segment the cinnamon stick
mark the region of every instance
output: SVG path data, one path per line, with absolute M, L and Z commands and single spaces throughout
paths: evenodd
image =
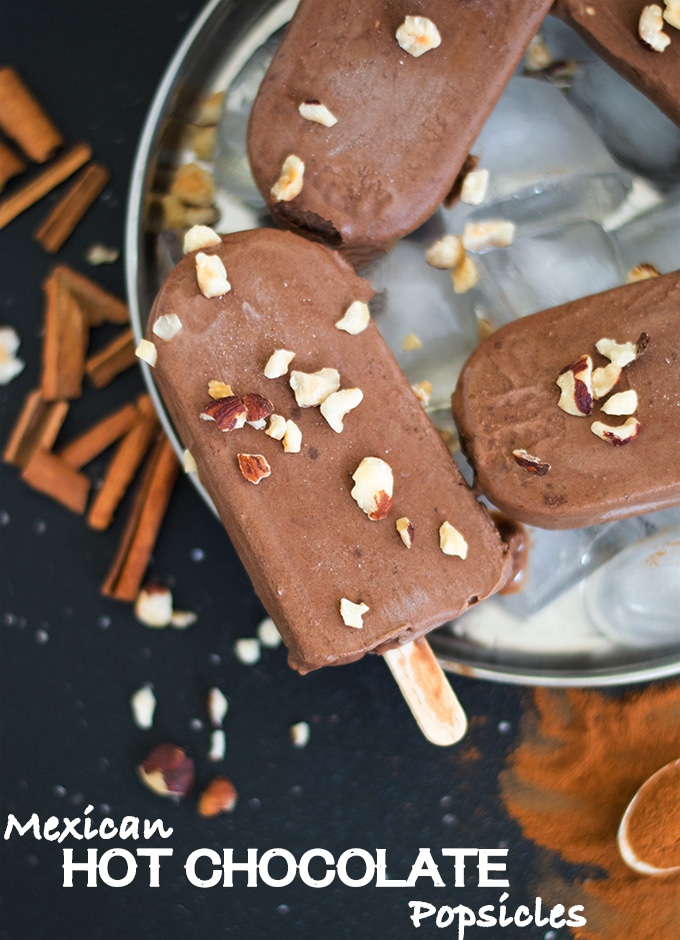
M 22 471 L 22 479 L 33 488 L 57 501 L 78 515 L 84 513 L 91 484 L 89 478 L 71 467 L 55 454 L 41 448 L 34 450 Z
M 102 587 L 103 595 L 131 603 L 137 598 L 179 471 L 179 463 L 169 441 L 164 435 L 157 440 L 147 461 L 143 478 L 116 556 Z
M 119 505 L 158 432 L 159 424 L 150 399 L 148 395 L 143 395 L 138 402 L 135 421 L 122 438 L 108 467 L 102 484 L 88 512 L 87 522 L 90 527 L 99 530 L 108 528 Z
M 26 466 L 34 450 L 38 449 L 51 450 L 56 440 L 69 408 L 69 403 L 65 401 L 44 401 L 40 388 L 30 392 L 26 398 L 3 452 L 3 460 L 7 463 L 22 468 Z
M 82 171 L 62 198 L 54 206 L 36 232 L 34 236 L 46 251 L 54 253 L 60 249 L 109 181 L 110 177 L 108 170 L 99 163 L 91 162 Z
M 63 281 L 66 286 L 78 300 L 87 317 L 90 326 L 97 326 L 107 323 L 118 325 L 129 323 L 130 315 L 128 306 L 121 300 L 91 279 L 81 274 L 67 265 L 61 264 L 54 267 L 52 274 Z
M 81 143 L 74 146 L 53 162 L 46 166 L 44 170 L 10 195 L 0 201 L 0 230 L 4 227 L 21 213 L 36 203 L 44 196 L 82 167 L 91 157 L 91 149 L 88 144 Z
M 26 155 L 35 162 L 42 163 L 49 159 L 63 142 L 62 135 L 46 112 L 12 66 L 0 67 L 0 126 L 6 135 L 16 141 Z
M 85 364 L 85 372 L 92 383 L 98 388 L 102 388 L 106 386 L 119 374 L 137 363 L 135 352 L 136 346 L 132 327 L 123 331 L 100 351 L 88 358 Z
M 0 140 L 0 192 L 3 191 L 9 179 L 23 172 L 26 168 L 26 162 L 5 142 Z
M 78 398 L 81 394 L 89 332 L 86 316 L 76 298 L 63 281 L 53 272 L 43 284 L 46 298 L 41 381 L 42 394 L 46 401 Z
M 138 417 L 138 410 L 134 403 L 129 402 L 101 419 L 62 448 L 58 453 L 62 460 L 75 469 L 80 469 L 89 463 L 122 437 L 131 427 Z

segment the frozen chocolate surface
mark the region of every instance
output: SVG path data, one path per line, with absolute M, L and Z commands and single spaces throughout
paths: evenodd
M 525 523 L 551 529 L 580 527 L 669 507 L 680 502 L 680 271 L 625 286 L 519 319 L 494 332 L 475 350 L 463 368 L 453 398 L 453 414 L 459 430 L 462 447 L 475 471 L 475 488 L 506 514 Z M 572 416 L 557 405 L 561 394 L 555 380 L 563 368 L 590 354 L 594 368 L 607 366 L 608 360 L 595 349 L 601 338 L 634 343 L 646 333 L 646 346 L 636 359 L 623 367 L 618 383 L 607 396 L 594 402 L 591 415 Z M 639 435 L 622 444 L 601 439 L 591 429 L 594 420 L 618 427 L 634 416 L 604 414 L 601 409 L 614 393 L 634 389 L 639 397 L 634 415 L 639 422 Z M 537 460 L 533 467 L 512 455 L 523 450 Z
M 260 88 L 251 115 L 248 137 L 249 156 L 255 180 L 276 222 L 359 258 L 384 248 L 423 223 L 448 195 L 482 126 L 551 5 L 547 0 L 505 0 L 501 3 L 478 0 L 341 0 L 331 3 L 301 0 Z M 407 15 L 427 17 L 437 28 L 442 44 L 416 57 L 403 50 L 394 36 Z M 290 201 L 277 201 L 270 192 L 288 155 L 295 154 L 305 165 L 302 191 Z M 337 121 L 331 128 L 303 118 L 298 111 L 301 102 L 319 101 Z
M 301 672 L 357 659 L 365 653 L 415 639 L 496 591 L 504 583 L 509 567 L 508 553 L 485 509 L 476 500 L 373 323 L 355 336 L 335 327 L 353 301 L 369 302 L 373 291 L 336 252 L 286 231 L 263 229 L 226 236 L 221 244 L 203 250 L 221 256 L 232 289 L 208 300 L 197 287 L 196 253 L 188 254 L 176 267 L 156 297 L 147 334 L 158 350 L 154 376 L 181 439 L 196 461 L 199 477 L 209 493 L 256 590 L 288 646 L 290 664 Z M 259 394 L 270 400 L 276 413 L 295 422 L 302 434 L 300 453 L 284 451 L 281 441 L 250 425 L 227 432 L 199 415 L 212 402 L 207 390 L 211 379 L 229 383 L 235 395 Z M 326 368 L 339 370 L 341 388 L 361 388 L 364 400 L 345 416 L 343 431 L 335 432 L 317 407 L 298 407 L 289 381 L 292 370 L 310 373 Z M 393 505 L 384 519 L 371 520 L 351 495 L 355 469 L 366 456 L 382 458 L 391 468 L 394 479 Z M 466 538 L 467 559 L 446 555 L 440 550 L 439 528 L 447 520 Z M 272 471 L 256 485 L 243 478 L 237 456 L 244 453 L 264 456 Z M 264 367 L 276 348 L 295 352 L 287 375 L 265 378 Z M 362 627 L 347 626 L 339 612 L 341 598 L 367 606 Z M 167 342 L 153 333 L 154 323 L 168 313 L 178 316 L 182 327 Z M 394 523 L 406 516 L 413 526 L 413 544 L 407 549 Z
M 658 106 L 672 120 L 680 126 L 680 31 L 664 22 L 664 31 L 671 41 L 661 53 L 651 49 L 638 37 L 638 23 L 645 3 L 640 0 L 556 0 L 552 12 L 567 22 L 601 57 Z M 664 9 L 662 0 L 658 5 Z

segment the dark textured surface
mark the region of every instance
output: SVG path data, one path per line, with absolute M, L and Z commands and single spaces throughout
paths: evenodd
M 92 819 L 160 818 L 175 831 L 164 844 L 175 853 L 162 864 L 160 888 L 150 888 L 144 867 L 130 886 L 86 888 L 83 874 L 75 874 L 75 888 L 62 888 L 62 850 L 70 846 L 81 861 L 87 848 L 140 847 L 144 842 L 65 839 L 63 843 L 16 836 L 0 843 L 0 939 L 44 940 L 48 938 L 157 940 L 351 937 L 387 940 L 413 935 L 407 902 L 417 899 L 470 907 L 498 903 L 500 888 L 478 888 L 473 867 L 466 887 L 453 889 L 450 861 L 441 866 L 447 888 L 433 888 L 423 879 L 415 888 L 309 888 L 297 881 L 285 888 L 196 888 L 188 883 L 182 864 L 193 848 L 233 848 L 241 860 L 249 849 L 285 848 L 298 856 L 307 848 L 386 850 L 390 875 L 404 878 L 422 845 L 438 859 L 441 847 L 508 848 L 509 904 L 533 904 L 539 867 L 534 851 L 499 805 L 497 775 L 517 731 L 524 691 L 462 678 L 454 682 L 472 723 L 461 747 L 440 751 L 422 739 L 383 663 L 375 658 L 301 678 L 286 667 L 284 648 L 266 651 L 257 666 L 246 666 L 233 655 L 234 639 L 253 635 L 262 613 L 223 531 L 185 479 L 180 480 L 158 543 L 150 574 L 173 586 L 177 607 L 196 611 L 199 621 L 186 631 L 153 631 L 136 622 L 129 608 L 101 598 L 99 590 L 124 524 L 128 497 L 110 532 L 92 532 L 82 520 L 22 485 L 13 467 L 0 468 L 1 818 L 3 834 L 10 812 L 24 823 L 35 812 L 44 824 L 50 816 L 75 818 L 92 805 Z M 93 241 L 122 247 L 125 199 L 134 151 L 147 107 L 165 67 L 200 4 L 199 0 L 63 0 L 4 0 L 0 33 L 0 61 L 15 64 L 70 140 L 87 139 L 112 172 L 113 182 L 58 256 L 123 295 L 123 263 L 88 270 L 83 254 Z M 31 238 L 47 209 L 43 202 L 0 232 L 0 320 L 17 328 L 26 369 L 8 386 L 0 389 L 0 433 L 4 443 L 24 397 L 38 378 L 42 313 L 41 282 L 53 264 Z M 162 740 L 184 745 L 196 760 L 199 785 L 217 770 L 232 777 L 240 797 L 234 814 L 206 822 L 197 816 L 195 794 L 175 806 L 147 791 L 137 779 L 134 765 Z M 63 434 L 71 434 L 143 388 L 135 370 L 100 392 L 90 390 L 72 409 Z M 226 761 L 209 766 L 205 693 L 215 684 L 229 697 Z M 158 704 L 153 730 L 139 731 L 131 717 L 129 696 L 145 682 L 153 683 Z M 492 933 L 504 940 L 568 936 L 566 929 L 506 927 Z M 302 719 L 312 726 L 308 747 L 294 750 L 288 738 L 289 725 Z M 416 936 L 455 936 L 429 923 Z M 87 468 L 93 479 L 102 478 L 104 460 Z M 475 927 L 465 937 L 489 934 Z

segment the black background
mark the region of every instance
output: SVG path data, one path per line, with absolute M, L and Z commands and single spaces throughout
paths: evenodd
M 407 901 L 418 898 L 473 907 L 498 901 L 501 890 L 477 888 L 474 868 L 465 888 L 376 889 L 335 886 L 316 891 L 297 882 L 286 888 L 194 888 L 186 879 L 182 864 L 191 849 L 233 847 L 241 860 L 248 849 L 285 848 L 296 854 L 320 846 L 338 855 L 347 848 L 386 849 L 390 875 L 404 878 L 421 847 L 507 847 L 510 904 L 533 903 L 539 856 L 502 809 L 497 778 L 517 734 L 528 690 L 464 678 L 453 681 L 472 724 L 460 747 L 440 750 L 422 739 L 384 664 L 376 658 L 301 678 L 287 668 L 284 649 L 266 650 L 257 666 L 242 665 L 233 653 L 234 639 L 253 635 L 263 613 L 224 533 L 184 477 L 179 480 L 149 574 L 173 587 L 177 607 L 196 611 L 199 621 L 186 631 L 153 631 L 136 621 L 130 608 L 101 597 L 100 588 L 124 525 L 129 496 L 109 532 L 92 532 L 83 520 L 23 485 L 14 467 L 0 466 L 2 828 L 11 812 L 19 819 L 79 816 L 91 804 L 94 824 L 104 816 L 160 818 L 175 831 L 166 843 L 175 853 L 161 868 L 161 887 L 150 889 L 143 867 L 130 886 L 86 888 L 84 876 L 76 874 L 74 889 L 62 888 L 62 848 L 71 846 L 82 860 L 86 847 L 135 849 L 133 842 L 52 842 L 15 835 L 2 843 L 0 939 L 25 940 L 59 937 L 152 940 L 230 937 L 365 938 L 383 940 L 413 936 Z M 40 249 L 32 235 L 48 208 L 48 197 L 0 232 L 0 324 L 12 324 L 20 334 L 25 371 L 0 393 L 1 439 L 5 442 L 26 393 L 38 383 L 44 279 L 56 261 L 67 262 L 123 297 L 123 263 L 88 269 L 84 254 L 94 241 L 122 248 L 129 173 L 145 115 L 163 71 L 202 2 L 191 0 L 1 0 L 0 63 L 15 65 L 70 141 L 87 140 L 112 173 L 112 182 L 55 260 Z M 161 800 L 138 782 L 135 767 L 153 744 L 164 741 L 180 744 L 196 759 L 199 786 L 217 771 L 229 774 L 239 791 L 234 814 L 207 821 L 197 815 L 195 793 L 178 805 Z M 64 440 L 142 389 L 141 376 L 134 369 L 103 391 L 88 390 L 72 407 L 62 434 Z M 208 763 L 209 727 L 204 702 L 210 686 L 219 686 L 229 698 L 226 759 L 217 767 Z M 134 726 L 129 696 L 145 682 L 152 682 L 158 703 L 154 728 L 145 732 Z M 302 719 L 312 726 L 308 747 L 296 750 L 289 741 L 289 726 Z M 544 937 L 546 928 L 493 930 L 494 937 Z M 106 466 L 103 458 L 86 469 L 96 483 Z M 416 936 L 456 935 L 428 924 Z M 489 933 L 469 928 L 466 937 Z

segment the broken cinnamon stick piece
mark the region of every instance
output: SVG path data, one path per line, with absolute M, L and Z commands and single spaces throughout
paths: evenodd
M 135 352 L 136 345 L 132 328 L 128 328 L 115 338 L 100 351 L 88 358 L 85 364 L 85 371 L 89 379 L 95 387 L 102 388 L 106 386 L 119 374 L 137 363 Z
M 129 402 L 98 421 L 63 447 L 58 453 L 61 459 L 74 469 L 81 469 L 119 440 L 132 426 L 138 417 L 138 410 L 134 403 Z
M 14 140 L 28 157 L 38 163 L 42 163 L 49 159 L 63 142 L 62 135 L 44 109 L 12 66 L 0 67 L 0 126 L 6 135 Z
M 23 480 L 33 488 L 57 501 L 78 515 L 84 513 L 91 483 L 86 475 L 75 470 L 54 453 L 38 447 L 31 455 L 21 474 Z
M 3 191 L 9 179 L 23 172 L 27 166 L 24 160 L 5 142 L 0 140 L 0 192 Z
M 34 236 L 46 251 L 54 253 L 60 249 L 110 180 L 110 175 L 107 169 L 100 164 L 93 162 L 85 167 L 62 198 L 54 206 L 36 232 Z
M 129 323 L 130 315 L 128 306 L 121 300 L 94 281 L 78 272 L 67 265 L 59 264 L 53 270 L 53 275 L 63 281 L 66 286 L 78 300 L 88 319 L 89 326 L 97 326 L 107 323 L 118 325 Z
M 150 559 L 179 471 L 179 463 L 170 443 L 165 436 L 159 436 L 147 461 L 143 478 L 116 556 L 102 587 L 102 594 L 122 601 L 133 603 L 139 593 Z
M 62 280 L 53 273 L 46 280 L 43 285 L 46 299 L 41 384 L 43 398 L 47 401 L 78 398 L 81 394 L 89 332 L 87 319 L 78 301 Z
M 92 529 L 101 530 L 108 528 L 121 501 L 135 476 L 159 429 L 159 423 L 148 395 L 143 395 L 138 402 L 135 421 L 120 441 L 106 472 L 103 483 L 96 496 L 88 512 L 87 523 Z
M 10 195 L 0 201 L 0 230 L 4 227 L 21 213 L 36 203 L 44 196 L 82 167 L 91 157 L 91 149 L 88 144 L 81 143 L 74 146 L 52 163 L 46 166 L 44 170 Z
M 23 469 L 26 465 L 35 449 L 51 450 L 65 419 L 70 404 L 65 401 L 44 401 L 40 388 L 30 392 L 27 396 L 3 452 L 3 460 L 7 463 Z

